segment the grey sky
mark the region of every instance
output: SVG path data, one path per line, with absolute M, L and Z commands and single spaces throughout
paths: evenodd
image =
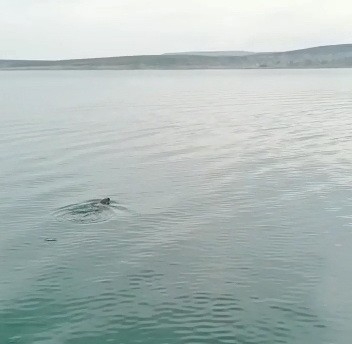
M 274 51 L 329 44 L 352 43 L 352 0 L 346 0 L 172 0 L 0 0 L 0 58 L 23 58 L 50 59 L 128 55 L 201 50 L 235 50 Z

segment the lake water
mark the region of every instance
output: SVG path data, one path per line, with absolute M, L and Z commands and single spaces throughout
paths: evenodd
M 0 343 L 72 344 L 133 343 L 159 344 L 198 343 L 260 344 L 269 343 L 350 344 L 352 335 L 352 70 L 155 71 L 29 71 L 0 73 Z M 108 206 L 99 204 L 99 198 L 110 197 L 113 202 Z

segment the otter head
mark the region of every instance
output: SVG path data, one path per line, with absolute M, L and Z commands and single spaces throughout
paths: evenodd
M 100 203 L 105 205 L 109 205 L 110 203 L 110 198 L 105 198 L 101 200 Z

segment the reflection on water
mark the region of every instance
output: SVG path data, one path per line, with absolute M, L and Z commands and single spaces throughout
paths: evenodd
M 351 209 L 352 161 L 352 70 L 276 70 L 244 71 L 87 71 L 0 72 L 1 125 L 0 130 L 0 191 L 0 343 L 42 344 L 159 343 L 273 343 L 348 344 L 351 337 L 352 308 L 350 263 L 352 252 Z M 101 205 L 95 195 L 109 196 L 114 201 L 109 205 Z

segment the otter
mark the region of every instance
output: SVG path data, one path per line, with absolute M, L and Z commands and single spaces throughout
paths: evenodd
M 104 205 L 109 205 L 110 203 L 110 198 L 105 198 L 101 200 L 100 203 Z

